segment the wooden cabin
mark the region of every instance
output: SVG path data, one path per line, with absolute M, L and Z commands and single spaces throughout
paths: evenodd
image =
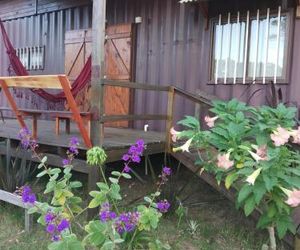
M 49 75 L 66 74 L 71 82 L 77 77 L 91 54 L 92 56 L 92 69 L 91 87 L 84 88 L 75 98 L 80 111 L 93 113 L 90 138 L 94 145 L 103 145 L 108 152 L 111 161 L 116 161 L 135 139 L 143 137 L 148 145 L 146 155 L 169 151 L 169 128 L 185 115 L 204 115 L 212 98 L 227 99 L 236 98 L 254 105 L 266 104 L 274 100 L 274 93 L 282 102 L 298 107 L 300 103 L 300 54 L 298 45 L 300 38 L 300 2 L 296 0 L 103 0 L 0 0 L 0 15 L 9 38 L 14 47 L 19 58 L 30 75 Z M 67 140 L 77 129 L 71 124 L 71 134 L 62 133 L 54 136 L 54 120 L 44 111 L 39 122 L 42 132 L 36 136 L 43 152 L 47 153 L 52 164 L 60 165 L 61 160 L 58 156 L 67 146 Z M 54 103 L 43 99 L 29 90 L 14 89 L 11 93 L 18 107 L 25 110 L 29 109 L 48 111 L 67 110 L 68 106 L 63 102 Z M 15 120 L 10 119 L 0 125 L 0 137 L 16 140 L 19 127 Z M 14 75 L 2 39 L 0 39 L 0 76 Z M 5 117 L 15 117 L 11 111 L 6 97 L 2 91 L 0 95 L 0 103 Z M 78 160 L 75 169 L 90 175 L 90 183 L 94 183 L 98 176 L 87 168 L 82 168 L 83 161 Z M 193 162 L 186 158 L 180 158 L 187 165 L 192 166 Z M 210 177 L 203 177 L 210 185 L 215 185 Z M 275 86 L 272 97 L 270 93 L 270 85 Z M 83 155 L 87 148 L 84 144 L 81 148 Z M 0 153 L 5 153 L 0 147 Z

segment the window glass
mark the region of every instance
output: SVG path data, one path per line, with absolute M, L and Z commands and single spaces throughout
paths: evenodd
M 216 23 L 214 26 L 212 70 L 212 79 L 239 79 L 243 78 L 244 74 L 244 67 L 246 70 L 245 75 L 248 82 L 254 80 L 258 80 L 264 77 L 269 78 L 274 78 L 276 70 L 278 78 L 285 78 L 286 72 L 287 48 L 286 50 L 288 34 L 288 20 L 287 15 L 283 14 L 279 19 L 278 15 L 270 15 L 269 20 L 264 16 L 260 16 L 257 21 L 257 16 L 249 18 L 248 33 L 247 37 L 247 24 L 245 20 L 237 21 L 235 17 L 231 23 Z M 245 53 L 247 56 L 245 66 Z M 278 30 L 278 23 L 280 19 L 280 24 Z M 248 42 L 246 40 L 248 36 Z

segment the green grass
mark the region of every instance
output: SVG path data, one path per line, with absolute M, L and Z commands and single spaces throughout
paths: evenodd
M 175 250 L 220 250 L 260 250 L 263 244 L 268 242 L 266 232 L 255 229 L 254 223 L 248 219 L 245 219 L 244 215 L 236 210 L 233 204 L 232 204 L 214 191 L 199 179 L 192 178 L 189 172 L 183 170 L 182 179 L 188 178 L 191 183 L 186 191 L 184 196 L 192 192 L 196 193 L 188 201 L 194 205 L 188 208 L 187 217 L 183 219 L 179 227 L 176 226 L 178 222 L 177 217 L 173 214 L 167 216 L 162 219 L 160 226 L 154 237 L 158 237 L 161 241 L 167 243 Z M 35 223 L 34 230 L 30 233 L 24 232 L 24 214 L 23 210 L 10 205 L 6 205 L 0 204 L 0 250 L 40 250 L 47 249 L 49 239 L 43 227 Z M 153 188 L 150 181 L 145 185 L 133 180 L 123 183 L 123 194 L 126 198 L 124 203 L 127 204 L 139 197 L 149 193 Z M 198 226 L 197 230 L 192 234 L 188 222 L 191 220 L 197 222 Z M 279 250 L 286 249 L 280 244 Z

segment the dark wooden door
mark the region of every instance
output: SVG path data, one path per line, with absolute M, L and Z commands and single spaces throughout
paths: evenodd
M 120 24 L 118 25 L 108 26 L 106 30 L 105 57 L 105 75 L 108 80 L 129 81 L 133 80 L 134 50 L 135 45 L 134 44 L 135 39 L 132 24 Z M 65 71 L 72 81 L 79 73 L 91 52 L 91 30 L 78 30 L 76 31 L 69 31 L 66 33 L 65 46 Z M 112 115 L 129 114 L 130 110 L 131 94 L 130 90 L 128 89 L 116 87 L 106 87 L 105 92 L 105 114 Z M 83 90 L 76 99 L 77 103 L 82 111 L 88 111 L 89 107 L 89 91 Z M 128 127 L 128 121 L 119 121 L 121 122 L 108 123 L 107 126 L 120 127 Z

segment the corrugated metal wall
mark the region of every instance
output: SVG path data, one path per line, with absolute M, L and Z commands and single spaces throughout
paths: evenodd
M 69 9 L 22 18 L 4 22 L 5 27 L 14 47 L 39 46 L 45 46 L 45 69 L 42 71 L 30 71 L 29 74 L 55 74 L 64 73 L 64 35 L 66 30 L 85 29 L 91 27 L 91 20 L 92 6 L 87 6 L 85 7 L 81 7 Z M 33 94 L 28 90 L 24 91 L 15 91 L 14 93 L 19 107 L 26 108 L 53 109 L 62 109 L 63 105 L 61 104 L 55 105 Z M 0 42 L 1 63 L 0 70 L 0 74 L 6 77 L 9 73 L 9 62 L 2 42 Z M 6 98 L 1 93 L 0 100 L 0 106 L 7 106 Z
M 162 85 L 172 84 L 185 89 L 193 93 L 200 88 L 200 84 L 207 76 L 207 63 L 203 55 L 208 50 L 203 47 L 207 39 L 204 27 L 205 23 L 200 11 L 199 6 L 179 4 L 177 0 L 159 0 L 139 1 L 127 0 L 123 1 L 113 0 L 108 2 L 108 22 L 111 24 L 122 22 L 134 22 L 134 17 L 138 16 L 142 16 L 142 23 L 137 25 L 137 50 L 136 73 L 136 81 Z M 154 113 L 158 112 L 165 113 L 167 104 L 167 95 L 159 95 L 155 92 L 144 92 L 138 91 L 136 95 L 135 109 L 137 113 Z M 177 115 L 177 120 L 185 114 L 194 114 L 194 106 L 179 97 L 175 108 Z M 150 129 L 164 128 L 164 124 L 156 122 L 149 122 Z M 144 122 L 139 124 L 140 127 Z
M 208 85 L 209 73 L 209 62 L 211 43 L 211 30 L 205 30 L 206 22 L 198 5 L 196 4 L 179 4 L 177 0 L 149 0 L 145 1 L 135 0 L 108 0 L 108 22 L 112 24 L 123 22 L 134 22 L 134 17 L 141 16 L 143 21 L 138 25 L 137 52 L 136 81 L 163 85 L 166 84 L 172 84 L 194 93 L 199 89 L 208 93 L 213 94 L 223 99 L 230 99 L 234 97 L 244 101 L 251 99 L 250 104 L 255 105 L 266 104 L 266 97 L 269 91 L 268 87 L 261 85 L 216 85 Z M 136 95 L 135 108 L 137 113 L 151 113 L 161 111 L 165 111 L 167 101 L 166 96 L 159 96 L 152 92 L 143 93 L 139 92 Z M 298 83 L 300 79 L 300 72 L 297 68 L 299 64 L 300 56 L 298 46 L 295 46 L 292 68 L 291 81 L 289 85 L 281 85 L 284 102 L 297 103 L 298 99 L 300 102 L 300 84 Z M 176 116 L 175 120 L 181 119 L 184 115 L 190 114 L 194 114 L 194 104 L 179 97 L 176 103 Z M 300 33 L 300 20 L 297 18 L 295 25 L 295 39 L 294 44 L 299 44 Z M 164 129 L 164 124 L 155 122 L 149 122 L 151 129 Z M 250 98 L 255 91 L 256 93 L 254 98 Z M 144 125 L 144 122 L 138 125 Z
M 136 81 L 163 85 L 172 84 L 194 93 L 199 89 L 210 94 L 214 94 L 223 99 L 238 98 L 246 102 L 257 89 L 261 89 L 252 100 L 251 104 L 259 105 L 265 103 L 267 88 L 261 85 L 244 86 L 240 85 L 208 85 L 210 42 L 210 31 L 205 30 L 206 22 L 201 13 L 199 6 L 195 4 L 179 4 L 177 0 L 108 0 L 108 11 L 107 16 L 108 24 L 113 24 L 134 22 L 136 16 L 142 16 L 142 23 L 137 25 L 137 48 L 136 71 Z M 15 46 L 20 47 L 30 45 L 46 45 L 46 71 L 37 73 L 64 73 L 64 34 L 65 30 L 91 27 L 91 7 L 80 7 L 42 15 L 10 21 L 5 24 Z M 291 72 L 291 82 L 287 85 L 281 85 L 285 102 L 295 102 L 300 101 L 299 95 L 300 87 L 300 72 L 298 68 L 300 64 L 299 44 L 300 34 L 300 19 L 295 20 L 294 47 Z M 143 92 L 137 91 L 135 98 L 135 113 L 162 113 L 166 111 L 167 98 L 163 95 L 158 95 L 154 92 Z M 185 115 L 194 113 L 194 105 L 178 97 L 175 108 L 177 117 L 176 121 Z M 29 98 L 19 98 L 19 102 L 24 107 L 29 107 L 33 105 L 43 103 L 39 108 L 43 108 L 47 106 L 41 99 L 29 96 Z M 2 56 L 1 61 L 1 75 L 7 75 L 7 62 Z M 149 121 L 150 129 L 163 129 L 165 124 Z M 141 122 L 137 124 L 140 127 L 148 122 Z M 2 97 L 0 105 L 5 104 Z M 0 47 L 1 56 L 4 48 Z

